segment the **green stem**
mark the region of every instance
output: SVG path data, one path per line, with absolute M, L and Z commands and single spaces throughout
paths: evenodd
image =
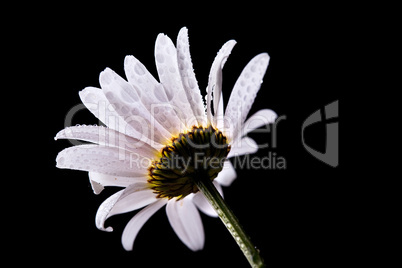
M 263 260 L 259 254 L 259 250 L 253 245 L 246 233 L 245 233 L 238 220 L 215 187 L 210 179 L 206 176 L 201 176 L 195 180 L 195 181 L 199 189 L 204 195 L 215 210 L 224 224 L 235 240 L 252 267 L 265 267 Z

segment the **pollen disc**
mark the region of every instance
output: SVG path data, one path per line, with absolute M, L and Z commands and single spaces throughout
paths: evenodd
M 181 199 L 191 193 L 196 193 L 198 190 L 194 180 L 201 176 L 208 176 L 212 182 L 223 168 L 223 164 L 230 150 L 230 146 L 227 142 L 227 138 L 218 130 L 210 126 L 206 128 L 194 126 L 191 131 L 179 134 L 177 137 L 173 137 L 171 142 L 161 150 L 161 155 L 160 159 L 154 161 L 149 169 L 149 177 L 148 182 L 159 198 L 166 198 L 170 199 L 174 197 Z

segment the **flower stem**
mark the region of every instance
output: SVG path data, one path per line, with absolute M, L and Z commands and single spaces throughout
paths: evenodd
M 199 176 L 195 181 L 198 188 L 204 195 L 215 210 L 224 224 L 235 240 L 252 267 L 266 267 L 259 253 L 259 251 L 252 243 L 246 233 L 245 233 L 238 220 L 215 187 L 210 179 L 206 176 Z

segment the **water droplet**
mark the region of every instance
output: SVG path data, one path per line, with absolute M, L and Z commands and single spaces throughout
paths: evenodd
M 85 97 L 85 102 L 90 103 L 95 103 L 96 99 L 96 97 L 94 93 L 88 93 Z
M 167 46 L 166 49 L 166 53 L 169 55 L 171 55 L 173 52 L 171 48 L 172 47 Z
M 217 210 L 216 210 L 218 215 L 221 216 L 223 216 L 224 215 L 222 211 L 218 208 Z
M 165 87 L 165 92 L 167 96 L 169 101 L 172 100 L 175 95 L 175 91 L 172 89 L 168 87 Z
M 188 83 L 189 81 L 189 87 L 192 89 L 194 89 L 196 85 L 196 81 L 193 79 L 189 79 Z
M 164 89 L 162 85 L 160 84 L 158 84 L 158 85 L 154 87 L 153 92 L 153 94 L 159 101 L 166 102 L 167 100 L 164 93 L 163 94 Z
M 59 165 L 63 165 L 65 161 L 64 157 L 60 157 L 57 162 L 58 162 Z
M 105 96 L 106 96 L 109 101 L 113 100 L 114 98 L 114 96 L 112 92 L 106 92 Z
M 129 111 L 127 107 L 126 106 L 122 106 L 121 108 L 121 112 L 124 114 L 127 114 Z
M 161 54 L 156 54 L 156 58 L 157 62 L 162 63 L 164 63 L 164 56 Z
M 135 72 L 139 75 L 141 76 L 145 74 L 145 70 L 143 69 L 143 65 L 142 67 L 139 63 L 137 63 L 134 68 Z

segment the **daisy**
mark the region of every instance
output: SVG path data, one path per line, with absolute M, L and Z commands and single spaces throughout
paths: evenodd
M 231 40 L 224 44 L 217 54 L 210 71 L 205 106 L 193 69 L 189 49 L 187 29 L 182 27 L 178 35 L 176 46 L 169 37 L 163 34 L 158 35 L 155 46 L 155 57 L 159 82 L 152 76 L 141 62 L 132 56 L 126 56 L 124 63 L 126 80 L 107 67 L 100 75 L 100 88 L 88 87 L 78 93 L 85 106 L 106 126 L 78 126 L 68 127 L 58 133 L 54 139 L 75 139 L 91 142 L 89 144 L 74 146 L 61 151 L 57 157 L 57 167 L 89 172 L 89 179 L 95 194 L 99 194 L 105 186 L 118 186 L 124 188 L 106 199 L 98 209 L 96 217 L 96 227 L 104 231 L 113 231 L 112 227 L 105 227 L 105 220 L 114 215 L 124 213 L 142 208 L 127 224 L 122 235 L 122 244 L 125 250 L 132 250 L 135 238 L 146 221 L 157 211 L 166 205 L 166 213 L 172 228 L 183 243 L 193 251 L 202 250 L 205 237 L 199 210 L 209 216 L 220 217 L 239 244 L 243 251 L 251 256 L 254 248 L 245 241 L 236 224 L 227 217 L 227 212 L 222 202 L 222 186 L 230 186 L 237 175 L 228 158 L 257 152 L 258 145 L 245 134 L 257 128 L 275 121 L 276 115 L 273 111 L 266 109 L 259 111 L 246 120 L 249 111 L 259 89 L 269 61 L 268 53 L 258 54 L 247 64 L 234 86 L 225 111 L 222 94 L 222 69 L 236 42 Z

